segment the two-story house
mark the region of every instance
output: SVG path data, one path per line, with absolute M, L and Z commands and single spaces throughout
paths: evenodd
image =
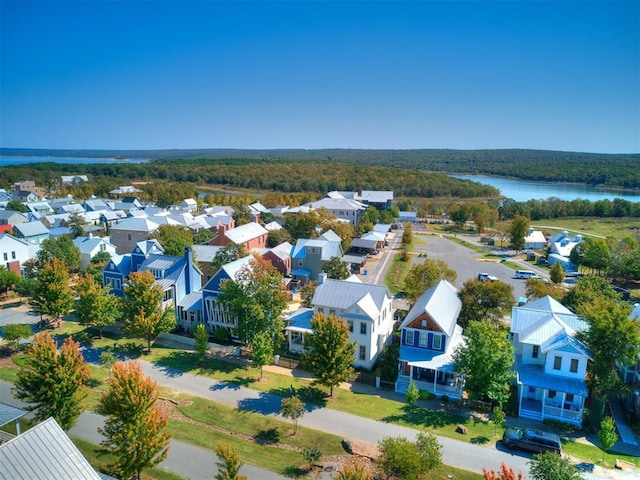
M 304 353 L 304 336 L 312 334 L 311 321 L 313 314 L 321 312 L 328 316 L 332 314 L 343 319 L 347 323 L 350 333 L 350 341 L 357 343 L 353 366 L 371 370 L 384 347 L 391 339 L 394 321 L 391 295 L 386 286 L 365 284 L 354 275 L 345 280 L 326 279 L 326 274 L 322 273 L 318 277 L 318 285 L 312 300 L 313 309 L 302 309 L 290 317 L 285 331 L 291 352 Z
M 212 245 L 223 246 L 231 244 L 242 245 L 247 253 L 255 249 L 260 249 L 266 247 L 269 232 L 262 226 L 255 222 L 251 222 L 228 230 L 224 233 L 215 237 L 210 243 Z
M 94 236 L 90 233 L 85 236 L 78 237 L 73 240 L 74 245 L 80 250 L 81 258 L 81 268 L 85 268 L 90 262 L 95 255 L 101 252 L 106 252 L 113 256 L 116 252 L 116 247 L 107 240 L 109 239 Z
M 283 243 L 273 248 L 267 250 L 262 256 L 267 260 L 285 277 L 289 275 L 291 271 L 291 253 L 292 245 L 288 242 L 283 242 Z
M 291 273 L 292 277 L 303 285 L 311 281 L 317 280 L 320 273 L 325 262 L 336 256 L 342 258 L 344 254 L 341 244 L 341 239 L 332 230 L 328 230 L 322 235 L 315 239 L 299 239 L 291 251 L 292 268 Z
M 159 228 L 159 224 L 146 218 L 126 218 L 111 226 L 110 230 L 111 238 L 111 243 L 116 246 L 117 254 L 124 254 L 132 251 L 138 242 L 148 240 L 153 232 Z
M 40 247 L 32 244 L 23 239 L 19 239 L 9 234 L 0 234 L 0 265 L 17 274 L 22 274 L 22 265 L 27 261 L 35 257 Z
M 547 296 L 512 309 L 512 319 L 511 330 L 516 359 L 515 365 L 517 376 L 519 416 L 536 420 L 552 419 L 578 425 L 582 423 L 585 400 L 588 394 L 586 380 L 587 363 L 591 358 L 591 354 L 585 345 L 577 339 L 576 333 L 589 327 L 586 322 L 551 297 Z
M 342 220 L 346 220 L 354 226 L 358 225 L 363 212 L 368 208 L 365 204 L 353 199 L 346 198 L 337 192 L 330 192 L 327 196 L 317 201 L 311 202 L 303 205 L 313 210 L 325 209 L 330 213 Z
M 400 393 L 406 392 L 410 382 L 414 381 L 419 389 L 428 391 L 439 397 L 444 396 L 461 400 L 464 386 L 464 376 L 456 371 L 453 358 L 456 349 L 463 344 L 462 329 L 457 323 L 462 304 L 458 296 L 458 290 L 446 280 L 442 280 L 422 294 L 408 313 L 400 327 L 401 339 L 399 358 L 399 374 L 396 383 L 395 390 Z

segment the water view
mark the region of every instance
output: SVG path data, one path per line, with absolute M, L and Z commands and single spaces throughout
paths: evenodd
M 85 164 L 108 163 L 143 163 L 148 161 L 148 158 L 119 158 L 97 157 L 69 157 L 47 156 L 0 156 L 0 167 L 14 165 L 20 165 L 44 162 L 49 162 L 63 164 Z
M 501 194 L 517 201 L 526 201 L 532 199 L 546 199 L 552 196 L 566 201 L 581 199 L 592 201 L 619 198 L 634 202 L 640 202 L 640 192 L 633 192 L 610 189 L 604 189 L 582 184 L 570 184 L 546 182 L 539 182 L 483 176 L 451 175 L 456 178 L 473 181 L 492 186 L 500 190 Z

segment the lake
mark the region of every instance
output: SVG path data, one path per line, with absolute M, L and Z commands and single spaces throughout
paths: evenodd
M 610 189 L 604 189 L 582 184 L 572 184 L 545 182 L 539 182 L 484 176 L 450 175 L 459 179 L 469 180 L 492 186 L 500 190 L 501 194 L 517 201 L 526 201 L 532 199 L 545 199 L 553 197 L 568 201 L 578 199 L 588 200 L 593 202 L 598 200 L 619 198 L 634 202 L 640 202 L 640 192 L 633 192 Z
M 0 167 L 14 165 L 21 165 L 44 162 L 49 162 L 63 164 L 85 164 L 108 163 L 134 163 L 134 164 L 147 162 L 149 158 L 123 158 L 91 157 L 69 157 L 47 156 L 0 156 Z

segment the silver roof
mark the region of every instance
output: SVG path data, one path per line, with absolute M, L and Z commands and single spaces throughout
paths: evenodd
M 21 417 L 27 413 L 27 411 L 22 409 L 18 408 L 2 403 L 0 403 L 0 426 L 5 425 Z

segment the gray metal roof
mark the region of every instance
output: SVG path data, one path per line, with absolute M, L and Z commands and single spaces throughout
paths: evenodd
M 5 425 L 21 417 L 27 413 L 27 411 L 22 409 L 18 408 L 2 403 L 0 403 L 0 426 Z
M 71 479 L 78 480 L 101 480 L 101 476 L 97 473 L 52 417 L 0 446 L 0 479 L 13 480 L 18 479 L 63 480 Z
M 382 285 L 376 285 L 366 284 L 359 282 L 344 280 L 327 279 L 321 284 L 317 288 L 312 301 L 314 306 L 333 308 L 343 310 L 347 309 L 369 295 L 378 311 L 383 307 L 385 299 L 390 297 L 387 287 Z

